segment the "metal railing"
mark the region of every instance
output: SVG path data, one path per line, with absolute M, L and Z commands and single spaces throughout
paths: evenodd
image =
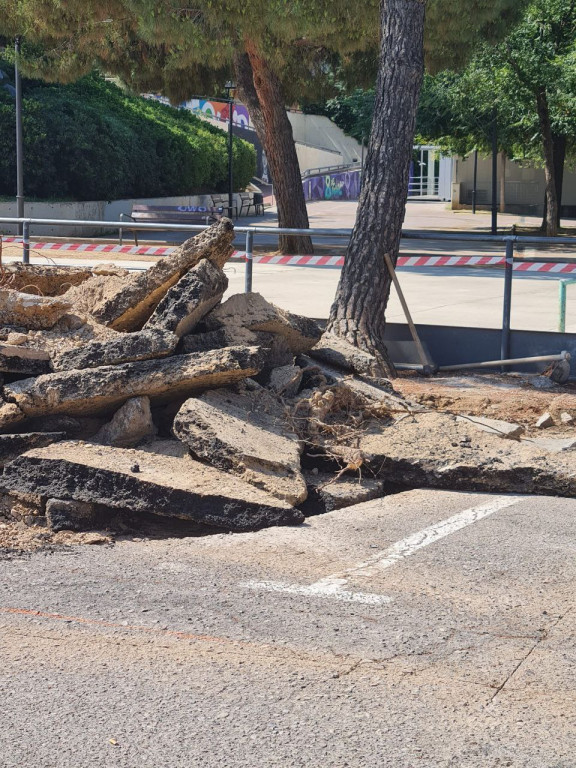
M 350 171 L 361 171 L 361 165 L 359 161 L 353 163 L 320 167 L 308 169 L 301 174 L 302 179 L 303 181 L 315 176 L 326 175 L 334 173 L 342 173 Z
M 442 233 L 406 230 L 402 232 L 402 240 L 423 240 L 500 243 L 505 247 L 504 264 L 504 278 L 501 335 L 501 360 L 509 359 L 510 347 L 512 288 L 516 246 L 537 244 L 546 245 L 569 245 L 576 250 L 576 238 L 508 235 L 494 235 L 470 233 Z M 23 263 L 29 263 L 30 247 L 30 230 L 32 226 L 94 227 L 108 229 L 126 229 L 142 231 L 155 231 L 194 232 L 205 230 L 207 225 L 164 224 L 160 223 L 140 223 L 127 226 L 125 222 L 4 217 L 0 217 L 0 224 L 13 224 L 22 225 Z M 349 239 L 352 233 L 352 229 L 301 229 L 264 226 L 236 226 L 235 232 L 244 233 L 246 238 L 245 255 L 245 292 L 252 292 L 253 278 L 254 239 L 258 234 L 275 235 L 297 235 L 316 237 L 332 237 Z M 564 256 L 560 258 L 555 253 L 553 259 L 555 263 L 576 263 L 576 257 Z M 519 261 L 530 263 L 540 263 L 547 258 L 540 257 L 522 257 Z

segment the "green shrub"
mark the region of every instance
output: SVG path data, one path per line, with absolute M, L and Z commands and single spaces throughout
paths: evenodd
M 226 191 L 228 177 L 227 134 L 188 112 L 129 94 L 94 73 L 70 85 L 56 85 L 27 80 L 23 82 L 23 111 L 25 190 L 26 196 L 46 199 L 107 200 L 124 198 L 173 196 Z M 0 87 L 0 195 L 13 196 L 16 191 L 15 132 L 15 108 L 13 96 Z M 255 150 L 250 144 L 234 137 L 233 162 L 235 190 L 244 189 L 255 172 Z M 0 67 L 9 74 L 11 69 L 0 61 Z

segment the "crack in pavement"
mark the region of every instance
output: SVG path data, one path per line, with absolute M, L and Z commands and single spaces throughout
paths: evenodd
M 568 609 L 564 614 L 560 616 L 548 627 L 540 631 L 540 635 L 525 655 L 517 664 L 505 679 L 498 687 L 488 703 L 488 705 L 492 704 L 496 698 L 520 668 L 530 657 L 543 641 L 547 640 L 552 630 L 557 627 L 560 622 L 567 616 L 571 609 Z

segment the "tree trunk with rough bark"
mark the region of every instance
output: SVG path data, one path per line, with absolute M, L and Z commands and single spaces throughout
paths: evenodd
M 395 370 L 384 343 L 385 313 L 391 286 L 391 278 L 386 268 L 384 253 L 388 254 L 395 265 L 397 260 L 406 205 L 416 114 L 423 74 L 423 41 L 425 10 L 425 0 L 381 0 L 380 9 L 381 33 L 379 70 L 373 122 L 356 222 L 329 319 L 328 330 L 375 356 L 376 362 L 372 374 L 394 376 Z
M 499 211 L 501 213 L 505 213 L 506 209 L 506 190 L 505 185 L 506 163 L 506 153 L 501 151 L 499 154 L 499 163 L 500 167 L 499 174 L 500 198 Z
M 567 144 L 567 140 L 566 136 L 556 134 L 552 134 L 553 150 L 553 158 L 555 174 L 555 182 L 558 211 L 558 228 L 560 228 L 561 220 L 561 214 L 563 194 L 563 184 L 565 163 Z M 545 194 L 544 203 L 544 210 L 541 228 L 544 232 L 547 215 L 547 200 Z
M 309 228 L 309 223 L 300 170 L 291 125 L 286 110 L 281 83 L 264 57 L 260 55 L 256 46 L 251 40 L 245 40 L 246 54 L 237 56 L 235 62 L 236 75 L 257 132 L 265 151 L 272 177 L 278 212 L 279 227 L 304 229 Z M 286 254 L 314 253 L 310 237 L 279 236 L 279 249 Z
M 247 108 L 261 144 L 265 148 L 265 128 L 263 115 L 259 100 L 254 85 L 252 68 L 247 53 L 235 53 L 233 61 L 239 98 Z
M 558 232 L 558 222 L 559 214 L 554 157 L 554 149 L 549 110 L 546 92 L 542 87 L 536 94 L 537 109 L 540 125 L 545 166 L 544 167 L 546 185 L 545 202 L 545 218 L 543 222 L 543 229 L 547 236 L 556 236 Z

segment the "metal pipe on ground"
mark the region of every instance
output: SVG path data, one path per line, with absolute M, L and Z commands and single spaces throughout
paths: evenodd
M 439 366 L 438 371 L 443 372 L 455 371 L 479 368 L 497 368 L 503 366 L 509 366 L 533 363 L 561 361 L 563 360 L 570 361 L 571 357 L 570 353 L 566 351 L 562 351 L 561 353 L 550 355 L 526 357 L 501 360 L 484 361 L 480 362 L 460 364 L 444 366 Z

